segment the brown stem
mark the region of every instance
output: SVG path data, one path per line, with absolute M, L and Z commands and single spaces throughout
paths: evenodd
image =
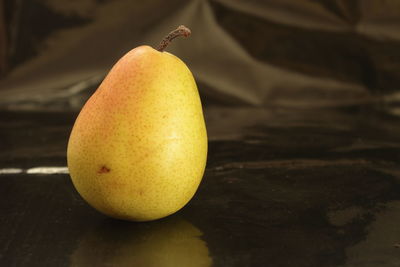
M 157 49 L 157 50 L 161 52 L 165 50 L 165 49 L 173 39 L 180 36 L 187 37 L 191 34 L 191 30 L 183 25 L 180 25 L 178 28 L 168 34 L 160 43 Z

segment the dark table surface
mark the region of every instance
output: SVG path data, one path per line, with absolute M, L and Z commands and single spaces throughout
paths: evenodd
M 369 106 L 318 110 L 261 109 L 245 107 L 222 107 L 207 105 L 205 110 L 210 141 L 207 169 L 197 194 L 181 211 L 167 218 L 147 223 L 124 222 L 107 218 L 89 207 L 76 192 L 66 171 L 66 143 L 76 112 L 0 111 L 0 266 L 400 266 L 400 119 L 387 115 L 378 108 Z

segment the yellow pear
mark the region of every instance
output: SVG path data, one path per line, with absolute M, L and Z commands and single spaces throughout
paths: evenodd
M 133 49 L 123 56 L 113 67 L 99 87 L 83 107 L 73 127 L 68 144 L 67 158 L 69 171 L 74 185 L 78 192 L 89 204 L 102 213 L 115 218 L 136 221 L 144 221 L 153 220 L 167 216 L 181 209 L 195 194 L 204 173 L 207 155 L 207 134 L 200 99 L 194 78 L 187 66 L 177 57 L 167 52 L 163 51 L 170 41 L 178 36 L 189 36 L 190 30 L 185 27 L 180 26 L 163 40 L 157 50 L 147 46 L 141 46 Z

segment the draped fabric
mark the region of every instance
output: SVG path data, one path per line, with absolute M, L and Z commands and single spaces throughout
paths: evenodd
M 320 108 L 345 106 L 379 102 L 394 106 L 399 97 L 400 71 L 400 1 L 357 0 L 353 1 L 337 0 L 279 0 L 259 1 L 220 0 L 162 1 L 158 0 L 142 1 L 121 0 L 115 1 L 94 0 L 76 1 L 59 0 L 55 1 L 44 0 L 24 1 L 13 1 L 1 2 L 0 36 L 1 40 L 0 51 L 2 77 L 0 81 L 0 109 L 64 109 L 79 110 L 86 99 L 96 88 L 112 65 L 125 53 L 134 47 L 145 44 L 155 47 L 164 35 L 182 23 L 192 29 L 192 36 L 187 39 L 176 40 L 166 49 L 186 62 L 197 80 L 204 103 L 301 108 Z

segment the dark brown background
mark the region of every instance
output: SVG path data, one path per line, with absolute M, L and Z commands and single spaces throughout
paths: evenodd
M 389 103 L 396 100 L 400 75 L 400 5 L 398 1 L 356 0 L 352 1 L 338 0 L 310 1 L 280 0 L 258 1 L 219 0 L 165 1 L 129 1 L 85 0 L 81 1 L 51 0 L 2 0 L 0 6 L 0 64 L 3 77 L 0 81 L 0 105 L 4 108 L 30 108 L 31 104 L 54 108 L 79 109 L 82 103 L 76 95 L 84 93 L 87 88 L 95 88 L 116 60 L 129 50 L 141 44 L 156 46 L 163 36 L 178 25 L 185 24 L 194 31 L 189 40 L 177 40 L 167 49 L 183 59 L 194 73 L 205 101 L 215 101 L 226 104 L 263 105 L 285 107 L 327 107 L 349 105 L 382 100 Z

